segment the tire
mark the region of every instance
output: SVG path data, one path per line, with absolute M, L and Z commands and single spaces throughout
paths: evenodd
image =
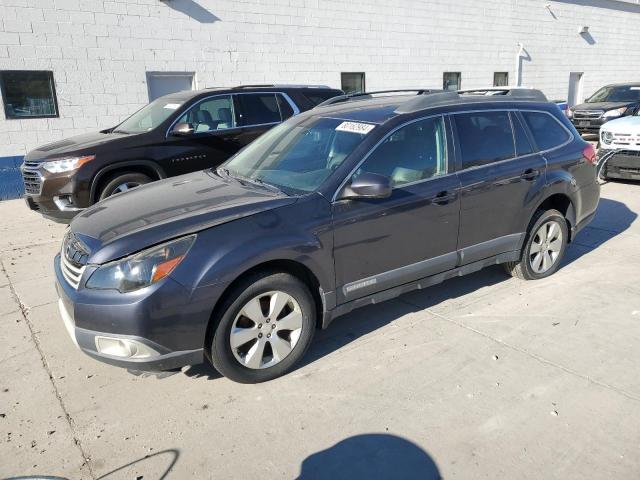
M 528 233 L 521 253 L 520 260 L 516 262 L 509 262 L 504 264 L 505 270 L 514 277 L 525 280 L 536 280 L 548 277 L 557 271 L 563 259 L 569 236 L 566 218 L 558 211 L 554 209 L 546 210 L 538 210 L 532 219 Z M 537 248 L 541 251 L 536 252 Z
M 134 172 L 127 172 L 118 174 L 108 181 L 102 188 L 99 195 L 98 201 L 100 201 L 111 196 L 132 188 L 152 182 L 153 180 L 145 174 Z
M 227 296 L 220 308 L 218 318 L 213 319 L 215 327 L 208 357 L 213 366 L 220 373 L 231 380 L 242 383 L 259 383 L 274 379 L 290 372 L 302 358 L 310 346 L 315 331 L 316 321 L 316 311 L 314 299 L 306 285 L 291 274 L 276 272 L 263 272 L 246 278 Z

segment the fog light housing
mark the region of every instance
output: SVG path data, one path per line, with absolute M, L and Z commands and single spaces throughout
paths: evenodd
M 95 336 L 95 342 L 98 353 L 115 357 L 134 359 L 138 359 L 147 358 L 159 355 L 157 351 L 141 342 L 130 339 L 119 338 L 100 336 Z
M 602 142 L 608 145 L 609 145 L 613 142 L 614 138 L 613 134 L 612 132 L 604 131 L 602 134 Z

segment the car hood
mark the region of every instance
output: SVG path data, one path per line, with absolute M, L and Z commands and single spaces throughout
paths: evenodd
M 613 120 L 608 122 L 601 127 L 602 131 L 607 131 L 615 133 L 636 134 L 640 134 L 640 117 L 636 116 L 629 116 Z
M 91 207 L 75 217 L 70 226 L 76 237 L 84 243 L 89 252 L 88 263 L 98 264 L 122 257 L 165 241 L 271 209 L 294 203 L 296 198 L 279 195 L 252 185 L 244 185 L 232 179 L 223 179 L 209 171 L 201 171 L 152 183 L 109 198 Z
M 108 142 L 113 146 L 113 142 L 116 142 L 131 135 L 116 133 L 109 133 L 94 132 L 80 135 L 79 135 L 38 147 L 31 151 L 26 155 L 25 160 L 30 161 L 41 161 L 46 159 L 57 158 L 64 156 L 76 154 L 91 154 L 96 153 L 92 150 Z
M 572 107 L 572 110 L 605 110 L 603 111 L 611 110 L 627 106 L 632 104 L 634 102 L 596 102 L 592 103 L 585 103 Z

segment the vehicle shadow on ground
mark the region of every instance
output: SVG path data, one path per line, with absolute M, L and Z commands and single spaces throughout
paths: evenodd
M 426 289 L 405 294 L 397 299 L 359 309 L 338 318 L 325 330 L 318 330 L 309 351 L 298 365 L 297 370 L 320 359 L 358 339 L 410 313 L 430 308 L 448 300 L 462 297 L 483 288 L 494 286 L 511 278 L 499 264 L 466 276 L 452 279 Z M 591 224 L 578 234 L 574 243 L 569 246 L 561 268 L 566 267 L 628 229 L 636 219 L 638 215 L 621 202 L 604 198 L 600 202 L 596 215 Z M 222 376 L 206 362 L 199 365 L 192 366 L 182 372 L 188 376 L 199 378 L 216 379 Z
M 367 434 L 350 437 L 325 450 L 312 454 L 303 461 L 298 480 L 342 480 L 365 479 L 369 480 L 384 479 L 407 480 L 411 479 L 430 480 L 437 480 L 441 478 L 439 471 L 434 461 L 429 454 L 413 443 L 405 439 L 393 435 L 383 434 Z
M 563 267 L 565 267 L 608 242 L 628 229 L 638 217 L 637 213 L 628 208 L 626 204 L 618 201 L 602 198 L 600 201 L 596 214 L 592 222 L 580 232 L 569 246 L 564 258 Z

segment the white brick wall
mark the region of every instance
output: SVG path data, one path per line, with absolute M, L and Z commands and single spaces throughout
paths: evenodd
M 321 83 L 340 87 L 340 71 L 365 71 L 368 90 L 419 86 L 442 88 L 442 71 L 461 71 L 463 89 L 492 85 L 494 71 L 509 71 L 514 82 L 517 45 L 521 41 L 532 59 L 523 65 L 523 84 L 540 88 L 551 98 L 567 98 L 569 71 L 584 71 L 584 94 L 589 94 L 604 83 L 640 80 L 640 6 L 611 0 L 587 2 L 552 1 L 549 11 L 544 0 L 431 0 L 338 0 L 172 0 L 166 3 L 153 0 L 0 0 L 0 69 L 45 69 L 54 71 L 60 118 L 41 120 L 6 120 L 0 111 L 0 156 L 20 155 L 39 144 L 83 132 L 111 126 L 148 102 L 146 71 L 196 71 L 198 87 L 235 85 L 245 83 Z M 578 28 L 588 24 L 595 43 L 590 44 L 578 34 Z

